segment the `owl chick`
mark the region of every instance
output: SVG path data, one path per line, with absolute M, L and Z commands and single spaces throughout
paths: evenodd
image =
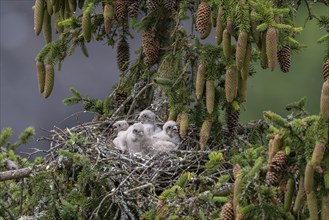
M 162 131 L 158 133 L 153 135 L 152 138 L 155 142 L 160 140 L 164 141 L 168 141 L 171 142 L 176 145 L 180 142 L 180 138 L 176 122 L 169 120 L 171 121 L 167 121 L 163 126 L 163 130 Z
M 127 135 L 127 130 L 129 126 L 128 122 L 124 120 L 120 120 L 122 121 L 118 121 L 113 124 L 114 132 L 117 132 L 117 137 L 113 140 L 113 144 L 119 149 L 123 151 L 126 151 L 127 149 L 126 137 Z
M 159 140 L 155 142 L 154 142 L 152 146 L 151 145 L 151 150 L 157 152 L 166 152 L 170 151 L 177 150 L 178 146 L 178 145 L 173 143 L 173 142 L 163 140 Z
M 139 115 L 138 119 L 144 126 L 145 131 L 146 135 L 151 136 L 154 134 L 158 133 L 162 130 L 155 124 L 155 120 L 156 116 L 152 111 L 148 110 L 143 110 Z
M 127 130 L 129 126 L 128 122 L 124 120 L 122 120 L 115 122 L 113 125 L 114 130 L 117 134 L 117 138 L 118 137 L 124 134 L 126 130 Z
M 145 149 L 146 151 L 145 140 L 148 138 L 145 135 L 144 127 L 142 123 L 136 123 L 134 124 L 128 128 L 126 136 L 126 144 L 127 148 L 130 153 L 142 153 Z

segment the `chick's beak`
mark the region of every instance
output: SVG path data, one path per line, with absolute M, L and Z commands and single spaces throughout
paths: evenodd
M 178 132 L 178 130 L 177 126 L 174 126 L 173 129 L 173 131 Z

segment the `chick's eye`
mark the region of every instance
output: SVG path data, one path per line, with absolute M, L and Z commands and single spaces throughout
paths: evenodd
M 142 116 L 145 118 L 147 118 L 147 116 L 145 115 Z
M 169 126 L 168 125 L 168 129 L 171 129 L 173 127 Z
M 135 130 L 134 128 L 133 133 L 137 133 L 138 132 L 136 128 Z

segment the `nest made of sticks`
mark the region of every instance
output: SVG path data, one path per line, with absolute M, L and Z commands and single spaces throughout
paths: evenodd
M 51 145 L 45 158 L 45 163 L 54 165 L 57 170 L 62 169 L 72 169 L 72 162 L 60 153 L 61 150 L 81 154 L 89 160 L 93 168 L 102 170 L 99 179 L 103 187 L 106 189 L 107 193 L 100 202 L 91 215 L 95 218 L 106 201 L 111 200 L 111 204 L 106 207 L 117 207 L 115 216 L 110 216 L 115 219 L 126 218 L 135 219 L 139 217 L 143 212 L 156 205 L 158 201 L 158 195 L 164 190 L 169 188 L 174 185 L 181 175 L 185 172 L 201 173 L 205 170 L 204 165 L 208 160 L 208 156 L 211 151 L 202 151 L 196 150 L 197 146 L 196 142 L 193 138 L 186 139 L 180 143 L 179 150 L 168 152 L 163 152 L 144 154 L 130 154 L 119 150 L 115 148 L 112 142 L 114 135 L 111 131 L 112 122 L 89 122 L 71 128 L 61 129 L 56 127 L 51 131 L 52 135 L 50 139 Z M 228 170 L 220 170 L 213 176 L 219 176 Z

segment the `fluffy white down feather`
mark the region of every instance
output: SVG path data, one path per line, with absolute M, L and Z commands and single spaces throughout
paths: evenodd
M 169 120 L 171 121 L 167 121 L 163 126 L 163 130 L 162 131 L 158 133 L 153 135 L 152 138 L 154 142 L 161 140 L 166 141 L 173 142 L 171 143 L 177 144 L 180 142 L 180 138 L 176 122 Z
M 139 123 L 136 123 L 134 124 L 128 128 L 126 138 L 126 143 L 127 148 L 130 153 L 142 153 L 146 150 L 145 141 L 147 138 L 145 135 L 144 128 L 143 124 Z
M 118 121 L 113 124 L 114 131 L 117 132 L 117 136 L 113 141 L 114 145 L 119 149 L 123 151 L 126 151 L 127 149 L 126 137 L 127 135 L 127 130 L 129 126 L 128 122 L 124 120 L 120 120 L 122 121 Z
M 117 134 L 118 137 L 124 134 L 125 134 L 125 132 L 128 128 L 129 127 L 129 123 L 125 120 L 121 120 L 116 122 L 113 124 L 114 131 L 118 133 Z
M 178 145 L 171 142 L 169 141 L 159 140 L 157 141 L 153 144 L 151 148 L 153 151 L 160 152 L 166 152 L 176 150 L 178 149 Z
M 144 125 L 145 133 L 147 136 L 151 136 L 154 134 L 161 132 L 161 130 L 155 123 L 156 116 L 152 111 L 148 110 L 143 110 L 139 115 L 138 120 Z

